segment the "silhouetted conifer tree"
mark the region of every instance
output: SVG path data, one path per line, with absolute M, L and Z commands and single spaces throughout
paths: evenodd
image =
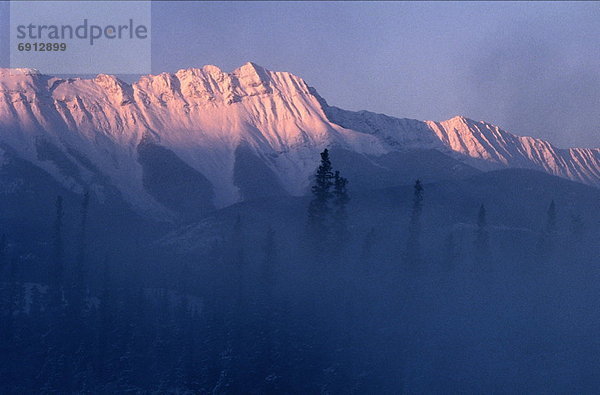
M 333 196 L 331 189 L 334 184 L 333 181 L 334 176 L 328 150 L 326 148 L 321 154 L 321 162 L 316 172 L 314 184 L 311 189 L 313 196 L 308 208 L 308 228 L 309 234 L 315 243 L 317 251 L 324 246 L 329 235 L 328 222 L 328 217 L 330 210 L 330 201 Z

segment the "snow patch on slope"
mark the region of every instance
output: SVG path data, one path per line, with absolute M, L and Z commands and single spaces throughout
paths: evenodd
M 441 122 L 401 119 L 365 111 L 353 112 L 329 106 L 304 80 L 290 73 L 270 71 L 253 63 L 247 63 L 229 74 L 214 66 L 184 69 L 177 72 L 143 76 L 136 83 L 128 84 L 113 76 L 101 74 L 92 79 L 61 79 L 43 75 L 32 69 L 0 69 L 0 143 L 47 171 L 72 189 L 79 183 L 95 184 L 99 173 L 120 191 L 126 200 L 142 211 L 169 214 L 144 188 L 142 167 L 138 160 L 138 146 L 145 139 L 170 150 L 194 170 L 202 174 L 213 185 L 215 206 L 222 207 L 239 201 L 242 197 L 234 179 L 235 151 L 242 144 L 270 169 L 286 192 L 293 195 L 305 194 L 321 150 L 327 147 L 335 147 L 367 156 L 376 156 L 417 149 L 434 149 L 481 168 L 518 167 L 531 168 L 594 185 L 600 185 L 600 149 L 559 149 L 542 140 L 512 135 L 493 125 L 460 117 Z M 61 152 L 61 163 L 71 162 L 77 169 L 77 177 L 65 173 L 64 167 L 40 154 L 40 142 Z

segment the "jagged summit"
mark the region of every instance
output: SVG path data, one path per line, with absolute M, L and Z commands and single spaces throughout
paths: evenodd
M 273 72 L 249 61 L 230 73 L 212 65 L 141 77 L 136 83 L 128 84 L 111 75 L 101 74 L 91 79 L 64 79 L 45 76 L 31 69 L 0 69 L 0 150 L 10 152 L 40 167 L 67 186 L 108 184 L 115 187 L 129 203 L 144 210 L 159 211 L 165 207 L 165 198 L 149 187 L 148 166 L 162 154 L 161 160 L 178 161 L 177 170 L 187 174 L 198 173 L 210 188 L 211 204 L 221 207 L 249 197 L 244 179 L 259 173 L 286 194 L 299 195 L 305 193 L 319 153 L 324 147 L 335 147 L 381 165 L 377 158 L 410 150 L 436 150 L 461 162 L 482 169 L 517 167 L 535 169 L 589 184 L 600 185 L 600 149 L 559 149 L 542 140 L 516 136 L 493 125 L 459 116 L 441 122 L 401 119 L 365 111 L 353 112 L 330 106 L 302 78 L 286 72 Z M 170 153 L 148 149 L 150 143 Z M 255 170 L 244 173 L 240 168 Z
M 254 63 L 249 61 L 237 68 L 233 71 L 233 74 L 245 74 L 250 73 L 259 74 L 263 74 L 267 72 L 267 70 L 263 67 Z
M 179 70 L 173 74 L 184 74 L 187 72 L 196 73 L 205 73 L 218 75 L 219 74 L 237 74 L 235 75 L 246 73 L 256 73 L 254 74 L 269 72 L 265 68 L 255 63 L 249 61 L 229 73 L 223 70 L 218 66 L 210 64 L 199 67 L 191 67 Z M 168 73 L 161 73 L 164 74 L 170 74 Z

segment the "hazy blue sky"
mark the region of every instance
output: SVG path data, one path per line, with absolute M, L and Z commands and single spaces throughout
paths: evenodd
M 153 42 L 152 72 L 174 71 L 180 68 L 213 64 L 229 71 L 250 60 L 272 70 L 290 71 L 302 77 L 333 105 L 352 110 L 365 109 L 401 117 L 441 120 L 460 114 L 478 120 L 487 120 L 517 134 L 544 137 L 561 146 L 600 146 L 600 3 L 590 2 L 525 3 L 373 2 L 328 3 L 312 2 L 153 2 L 152 38 Z

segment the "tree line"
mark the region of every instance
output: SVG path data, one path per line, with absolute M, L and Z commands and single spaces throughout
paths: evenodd
M 64 199 L 56 198 L 53 227 L 48 239 L 51 249 L 47 261 L 49 272 L 46 282 L 33 281 L 21 264 L 22 255 L 11 253 L 9 236 L 0 237 L 1 302 L 0 351 L 0 393 L 150 392 L 181 393 L 383 392 L 405 386 L 410 369 L 402 350 L 411 350 L 414 337 L 401 321 L 417 316 L 418 301 L 407 284 L 427 280 L 372 265 L 382 236 L 376 226 L 362 234 L 352 231 L 349 181 L 333 166 L 328 149 L 323 150 L 315 175 L 307 208 L 305 234 L 299 256 L 294 259 L 274 228 L 268 227 L 259 246 L 248 241 L 253 226 L 238 214 L 221 242 L 200 262 L 191 260 L 169 267 L 173 280 L 166 284 L 145 285 L 123 275 L 117 257 L 104 256 L 100 278 L 92 278 L 90 245 L 90 193 L 84 193 L 78 208 L 75 237 L 66 239 Z M 426 185 L 416 179 L 403 238 L 397 240 L 398 253 L 386 249 L 397 265 L 407 267 L 416 273 L 431 264 L 425 250 L 431 246 L 423 241 L 427 206 Z M 474 212 L 471 239 L 474 261 L 481 267 L 491 267 L 495 258 L 486 207 L 482 204 Z M 551 258 L 558 237 L 557 208 L 551 201 L 535 249 L 541 260 Z M 449 269 L 456 268 L 462 258 L 453 232 L 448 233 L 441 262 Z M 572 234 L 582 234 L 581 218 L 573 218 Z

